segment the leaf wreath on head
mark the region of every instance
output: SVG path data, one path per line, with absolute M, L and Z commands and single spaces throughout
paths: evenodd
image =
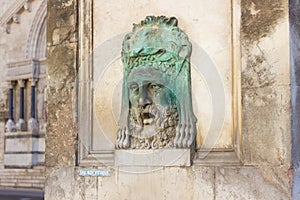
M 154 17 L 156 16 L 148 16 L 138 24 L 133 24 L 133 30 L 125 36 L 122 47 L 122 60 L 124 67 L 125 75 L 128 76 L 132 69 L 146 65 L 158 70 L 168 75 L 171 79 L 175 79 L 179 73 L 184 63 L 189 61 L 191 53 L 191 45 L 185 33 L 177 27 L 178 21 L 175 17 L 168 18 L 164 16 Z

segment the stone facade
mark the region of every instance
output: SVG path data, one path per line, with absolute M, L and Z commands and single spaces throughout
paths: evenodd
M 119 4 L 109 1 L 75 0 L 31 0 L 2 0 L 0 4 L 0 23 L 1 27 L 0 42 L 0 87 L 0 188 L 45 189 L 45 199 L 184 199 L 292 199 L 292 166 L 294 167 L 295 181 L 299 181 L 298 120 L 298 58 L 299 27 L 296 22 L 299 18 L 297 9 L 298 1 L 276 0 L 270 1 L 248 0 L 233 0 L 231 5 L 223 1 L 214 0 L 207 3 L 200 1 L 180 2 L 181 8 L 168 1 L 159 4 L 155 1 L 133 3 L 128 1 Z M 157 160 L 166 160 L 165 157 L 146 157 L 153 163 L 148 165 L 144 158 L 137 166 L 136 157 L 125 157 L 122 151 L 114 155 L 114 145 L 108 145 L 108 150 L 98 154 L 88 150 L 103 145 L 103 141 L 96 140 L 85 146 L 85 137 L 81 137 L 82 121 L 89 121 L 87 116 L 82 117 L 82 103 L 81 99 L 82 86 L 87 87 L 93 72 L 83 70 L 82 62 L 90 55 L 93 45 L 103 42 L 113 34 L 117 34 L 131 27 L 127 22 L 135 22 L 145 17 L 144 12 L 151 10 L 158 15 L 167 15 L 169 10 L 176 11 L 191 8 L 191 12 L 181 16 L 183 29 L 193 38 L 197 38 L 198 34 L 197 29 L 187 23 L 189 18 L 193 24 L 206 23 L 208 29 L 203 29 L 198 41 L 209 54 L 213 54 L 214 63 L 227 63 L 225 67 L 219 69 L 225 84 L 226 115 L 223 132 L 217 142 L 215 151 L 208 153 L 200 150 L 204 140 L 206 127 L 199 125 L 198 129 L 200 133 L 197 138 L 198 150 L 191 166 L 182 167 L 165 164 Z M 21 87 L 24 83 L 24 114 L 25 128 L 13 127 L 16 131 L 5 131 L 10 111 L 9 88 L 13 88 L 13 108 L 12 117 L 15 126 L 19 124 L 21 113 Z M 35 85 L 35 118 L 38 124 L 38 132 L 28 126 L 32 117 L 31 106 L 31 85 Z M 109 170 L 109 175 L 104 177 L 78 176 L 81 169 L 92 169 Z M 208 93 L 196 93 L 203 88 L 200 81 L 193 84 L 195 99 L 202 95 L 206 106 Z M 105 118 L 101 113 L 107 113 L 107 106 L 100 105 L 103 99 L 95 99 L 96 115 Z M 116 70 L 111 72 L 109 79 L 104 79 L 97 84 L 108 86 L 110 80 L 116 81 L 120 71 Z M 199 19 L 192 14 L 194 10 L 208 8 L 202 11 L 212 14 Z M 214 49 L 216 45 L 232 49 L 233 54 L 219 53 Z M 125 165 L 114 165 L 115 156 L 121 156 L 120 161 L 132 160 Z M 293 199 L 299 199 L 299 184 L 294 184 Z M 198 119 L 202 124 L 210 122 L 205 116 L 199 114 Z M 116 132 L 112 131 L 107 139 L 115 142 Z M 140 13 L 124 12 L 139 6 Z M 219 29 L 231 30 L 232 35 L 228 36 Z M 229 21 L 219 16 L 230 13 Z M 205 113 L 207 108 L 198 107 L 199 113 Z M 92 96 L 84 105 L 88 107 L 91 103 Z M 226 23 L 235 24 L 230 28 L 226 29 Z M 192 81 L 201 80 L 201 77 L 192 77 Z M 117 12 L 122 17 L 118 24 Z M 217 35 L 211 34 L 207 30 L 216 31 Z M 227 36 L 230 42 L 222 43 Z M 93 13 L 93 9 L 100 9 L 98 13 Z M 83 82 L 81 76 L 89 77 Z M 233 71 L 228 70 L 233 64 Z M 291 47 L 291 61 L 289 52 Z M 100 92 L 95 90 L 96 96 Z M 118 104 L 117 100 L 112 103 Z
M 44 190 L 44 185 L 45 139 L 45 97 L 44 92 L 46 84 L 46 56 L 45 52 L 46 44 L 45 36 L 46 32 L 46 1 L 39 0 L 35 1 L 20 0 L 10 1 L 1 1 L 0 20 L 1 31 L 0 38 L 0 53 L 1 57 L 0 66 L 0 103 L 0 169 L 0 188 L 18 188 L 35 189 Z
M 232 16 L 242 25 L 235 30 L 240 34 L 240 40 L 233 40 L 233 46 L 240 55 L 233 62 L 240 63 L 241 70 L 239 74 L 234 74 L 236 78 L 240 79 L 240 94 L 236 98 L 240 100 L 241 116 L 235 118 L 235 126 L 240 127 L 239 138 L 240 147 L 237 161 L 231 162 L 224 157 L 216 156 L 212 153 L 208 154 L 209 163 L 197 158 L 191 167 L 167 167 L 157 168 L 141 166 L 130 166 L 126 168 L 114 168 L 114 165 L 105 165 L 93 162 L 93 158 L 82 163 L 77 158 L 80 141 L 77 136 L 77 109 L 76 77 L 80 68 L 79 62 L 85 55 L 80 54 L 78 49 L 87 47 L 78 46 L 84 41 L 89 41 L 89 31 L 86 27 L 91 19 L 83 17 L 88 15 L 91 9 L 89 1 L 59 1 L 49 0 L 48 5 L 47 44 L 47 76 L 48 80 L 47 91 L 48 100 L 47 109 L 48 117 L 46 139 L 46 176 L 45 199 L 182 199 L 291 199 L 291 185 L 289 181 L 288 172 L 291 166 L 291 128 L 290 93 L 288 0 L 266 1 L 234 1 L 233 7 L 239 14 Z M 86 167 L 110 169 L 110 177 L 86 177 L 78 176 L 79 170 Z M 137 173 L 126 173 L 125 170 L 133 170 Z M 116 5 L 110 4 L 112 10 Z M 79 31 L 85 26 L 84 32 Z

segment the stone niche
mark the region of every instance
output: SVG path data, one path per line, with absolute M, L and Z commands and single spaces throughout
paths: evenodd
M 80 149 L 79 162 L 83 164 L 92 163 L 98 163 L 122 165 L 188 166 L 192 163 L 219 162 L 239 162 L 240 152 L 240 126 L 239 122 L 240 114 L 240 66 L 239 62 L 240 52 L 235 46 L 239 46 L 239 36 L 238 32 L 239 28 L 239 17 L 233 18 L 236 13 L 240 12 L 233 1 L 226 0 L 177 2 L 176 6 L 172 0 L 158 3 L 153 1 L 147 2 L 141 2 L 121 1 L 117 5 L 111 2 L 99 0 L 94 2 L 88 1 L 82 2 L 80 10 L 80 59 L 78 104 Z M 122 134 L 122 122 L 127 120 L 122 110 L 131 108 L 123 103 L 124 93 L 124 77 L 126 73 L 124 67 L 124 55 L 121 56 L 123 40 L 133 27 L 132 23 L 138 24 L 148 16 L 158 16 L 175 17 L 178 21 L 177 27 L 185 33 L 191 45 L 191 54 L 189 58 L 190 68 L 190 79 L 191 91 L 189 95 L 191 109 L 197 119 L 195 126 L 196 137 L 193 144 L 183 146 L 174 144 L 174 148 L 141 148 L 129 146 L 124 148 L 119 144 L 125 141 L 126 133 L 125 127 Z M 184 112 L 190 109 L 186 107 L 179 106 Z M 139 10 L 133 14 L 132 10 Z M 188 94 L 183 94 L 185 99 Z M 208 155 L 213 155 L 208 160 Z

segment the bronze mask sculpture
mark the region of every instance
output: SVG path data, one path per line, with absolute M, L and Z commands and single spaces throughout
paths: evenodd
M 177 27 L 178 20 L 174 17 L 168 18 L 164 16 L 148 16 L 138 24 L 134 24 L 133 30 L 124 37 L 121 56 L 124 68 L 122 94 L 122 104 L 119 122 L 119 128 L 116 143 L 116 149 L 147 149 L 170 148 L 190 148 L 195 145 L 196 127 L 196 118 L 194 115 L 192 107 L 191 90 L 190 59 L 192 47 L 186 34 Z

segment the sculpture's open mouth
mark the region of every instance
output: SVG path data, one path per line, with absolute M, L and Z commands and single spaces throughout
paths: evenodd
M 151 125 L 154 121 L 155 116 L 152 114 L 148 112 L 143 112 L 142 115 L 143 125 Z

